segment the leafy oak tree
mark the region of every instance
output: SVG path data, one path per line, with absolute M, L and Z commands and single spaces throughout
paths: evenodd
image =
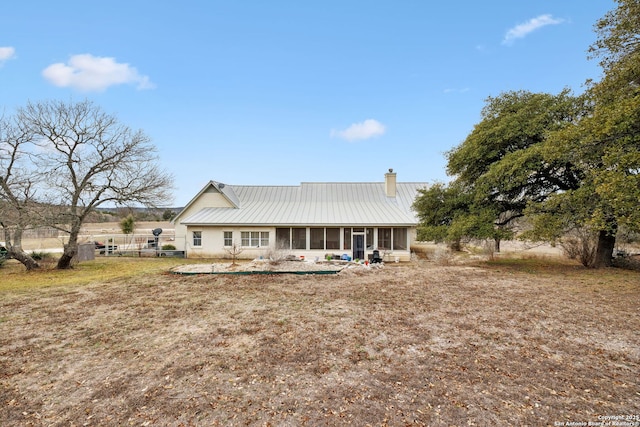
M 421 221 L 419 231 L 423 237 L 432 240 L 443 240 L 455 245 L 465 238 L 490 239 L 495 240 L 495 249 L 499 252 L 501 240 L 512 238 L 514 221 L 523 216 L 528 204 L 540 202 L 556 191 L 567 191 L 580 186 L 581 172 L 574 164 L 567 162 L 549 162 L 545 160 L 544 145 L 550 132 L 571 126 L 583 116 L 588 108 L 583 99 L 566 90 L 557 95 L 520 91 L 504 93 L 497 97 L 489 97 L 481 115 L 482 119 L 474 128 L 462 144 L 447 153 L 447 172 L 455 178 L 449 186 L 437 185 L 421 193 L 416 200 L 414 207 Z
M 34 135 L 34 141 L 40 152 L 33 165 L 47 178 L 41 183 L 40 204 L 56 207 L 48 211 L 42 219 L 48 224 L 67 232 L 69 237 L 57 266 L 60 270 L 70 268 L 72 259 L 77 253 L 79 232 L 87 217 L 99 207 L 106 204 L 120 206 L 134 203 L 154 207 L 169 202 L 173 179 L 171 175 L 159 168 L 156 149 L 151 143 L 149 137 L 140 130 L 132 130 L 91 102 L 66 103 L 59 101 L 31 103 L 18 110 L 17 120 Z
M 464 236 L 455 232 L 452 225 L 458 218 L 458 217 L 467 213 L 468 203 L 468 198 L 466 194 L 458 188 L 454 186 L 448 186 L 442 183 L 436 183 L 426 189 L 420 189 L 412 207 L 416 212 L 420 221 L 418 229 L 417 239 L 425 241 L 446 242 L 454 250 L 460 250 L 461 241 Z
M 599 82 L 590 82 L 586 94 L 575 98 L 566 90 L 557 95 L 537 94 L 522 91 L 505 93 L 496 98 L 489 98 L 482 112 L 482 120 L 462 144 L 448 153 L 448 173 L 456 178 L 453 184 L 465 189 L 469 200 L 465 216 L 457 212 L 450 223 L 452 227 L 475 212 L 494 212 L 493 225 L 501 223 L 500 218 L 507 218 L 503 225 L 526 214 L 534 226 L 530 236 L 552 240 L 572 231 L 594 236 L 597 246 L 594 256 L 585 258 L 591 267 L 611 266 L 617 231 L 621 227 L 634 232 L 640 230 L 640 211 L 637 207 L 640 190 L 640 2 L 636 0 L 617 0 L 618 6 L 595 24 L 598 39 L 590 49 L 591 58 L 599 58 L 605 77 Z M 489 210 L 477 210 L 479 206 Z
M 636 0 L 617 0 L 618 7 L 605 15 L 596 25 L 598 39 L 590 48 L 591 58 L 599 58 L 604 74 L 602 81 L 591 83 L 586 94 L 592 107 L 590 114 L 582 118 L 575 126 L 552 133 L 544 158 L 552 162 L 569 162 L 579 165 L 583 175 L 580 187 L 572 190 L 555 194 L 543 204 L 532 206 L 536 228 L 540 235 L 557 236 L 576 226 L 593 230 L 597 235 L 597 247 L 592 267 L 610 266 L 619 227 L 634 231 L 640 230 L 640 212 L 638 205 L 640 194 L 640 2 Z
M 585 133 L 590 134 L 592 143 L 597 143 L 602 160 L 595 174 L 594 181 L 596 192 L 609 206 L 617 224 L 633 231 L 640 231 L 640 210 L 637 205 L 640 198 L 640 0 L 617 0 L 618 7 L 605 15 L 596 25 L 598 39 L 589 50 L 593 58 L 599 58 L 604 72 L 604 78 L 590 88 L 595 104 L 594 114 L 583 122 Z
M 550 133 L 573 125 L 588 112 L 588 106 L 582 98 L 573 96 L 568 89 L 557 95 L 520 91 L 504 93 L 497 97 L 489 97 L 482 111 L 482 118 L 462 144 L 448 153 L 447 172 L 473 191 L 475 201 L 485 201 L 496 207 L 496 211 L 501 214 L 512 212 L 511 219 L 522 216 L 528 203 L 543 200 L 550 194 L 559 190 L 564 191 L 579 187 L 581 172 L 577 166 L 569 162 L 548 162 L 544 157 L 545 144 Z
M 419 194 L 414 201 L 413 208 L 417 213 L 420 223 L 418 229 L 418 239 L 427 241 L 446 242 L 452 250 L 460 251 L 464 241 L 471 239 L 494 239 L 496 251 L 500 251 L 500 241 L 511 236 L 510 232 L 498 224 L 497 214 L 487 205 L 475 204 L 472 193 L 455 182 L 448 185 L 437 183 L 426 189 L 419 190 Z

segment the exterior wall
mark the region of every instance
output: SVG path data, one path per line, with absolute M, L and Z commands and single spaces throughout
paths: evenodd
M 202 227 L 190 226 L 184 228 L 184 234 L 181 238 L 187 258 L 231 258 L 230 254 L 224 247 L 224 232 L 229 231 L 233 233 L 233 241 L 241 245 L 241 232 L 261 231 L 269 232 L 269 247 L 245 247 L 237 259 L 255 259 L 261 257 L 268 258 L 276 246 L 276 227 L 216 227 L 210 226 Z M 407 250 L 380 250 L 380 255 L 385 262 L 407 261 L 411 259 L 410 245 L 415 241 L 416 227 L 408 227 L 407 238 Z M 327 254 L 331 254 L 352 256 L 354 249 L 331 249 L 323 250 L 319 249 L 313 250 L 292 249 L 284 251 L 289 255 L 300 257 L 310 260 L 323 259 Z M 202 235 L 202 246 L 193 246 L 193 231 L 200 231 Z M 365 249 L 365 259 L 373 253 L 373 249 Z M 344 247 L 343 234 L 341 226 L 341 247 Z M 377 227 L 370 227 L 375 229 L 374 240 L 377 241 Z M 176 243 L 179 239 L 177 229 L 176 231 Z M 307 248 L 310 242 L 307 238 Z
M 224 232 L 229 231 L 233 233 L 233 242 L 241 245 L 241 231 L 264 231 L 269 232 L 269 238 L 270 246 L 257 248 L 249 247 L 243 248 L 242 253 L 238 255 L 237 259 L 253 259 L 266 256 L 271 249 L 271 247 L 275 247 L 275 227 L 201 227 L 191 226 L 186 230 L 185 246 L 186 258 L 231 258 L 231 256 L 224 246 Z M 202 231 L 202 245 L 198 247 L 193 245 L 193 231 Z
M 196 199 L 193 204 L 187 207 L 175 221 L 175 245 L 177 250 L 188 251 L 188 246 L 187 246 L 190 236 L 187 235 L 187 226 L 180 223 L 180 217 L 184 218 L 201 210 L 208 207 L 225 207 L 234 208 L 227 199 L 213 187 L 210 187 Z

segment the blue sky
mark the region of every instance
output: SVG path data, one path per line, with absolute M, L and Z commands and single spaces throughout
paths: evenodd
M 7 2 L 0 9 L 0 100 L 5 114 L 30 101 L 54 99 L 73 101 L 90 99 L 134 129 L 143 129 L 158 148 L 161 164 L 176 177 L 173 206 L 184 206 L 210 179 L 231 184 L 295 185 L 305 181 L 381 181 L 389 167 L 397 171 L 399 181 L 447 181 L 444 153 L 461 143 L 478 122 L 485 99 L 513 89 L 556 93 L 566 87 L 582 93 L 585 80 L 601 78 L 597 60 L 588 60 L 586 51 L 595 38 L 593 27 L 597 19 L 616 6 L 612 0 L 492 1 L 452 0 L 438 3 L 414 0 L 380 1 L 172 1 L 46 2 L 26 0 Z

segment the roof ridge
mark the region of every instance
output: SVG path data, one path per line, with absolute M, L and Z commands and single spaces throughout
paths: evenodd
M 384 184 L 384 181 L 303 181 L 298 184 L 224 184 L 229 186 L 238 187 L 298 187 L 303 184 Z M 429 184 L 428 182 L 424 181 L 400 181 L 395 184 Z

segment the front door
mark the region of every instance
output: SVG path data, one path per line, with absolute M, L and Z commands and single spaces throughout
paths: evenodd
M 357 235 L 353 235 L 353 259 L 360 259 L 360 260 L 364 259 L 364 253 L 365 255 L 364 248 L 365 236 L 363 235 L 359 235 L 355 234 Z

